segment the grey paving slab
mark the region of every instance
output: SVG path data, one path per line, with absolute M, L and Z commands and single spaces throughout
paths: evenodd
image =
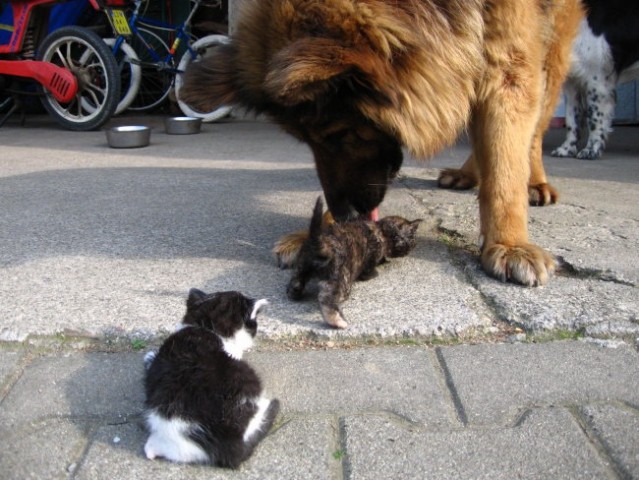
M 0 400 L 7 389 L 8 389 L 10 380 L 18 373 L 17 370 L 20 362 L 23 356 L 23 351 L 0 350 Z
M 307 227 L 314 202 L 321 190 L 308 149 L 267 122 L 239 121 L 205 126 L 203 133 L 187 139 L 162 134 L 161 117 L 143 117 L 155 127 L 150 147 L 133 150 L 108 149 L 103 131 L 73 136 L 42 125 L 33 130 L 4 126 L 3 158 L 0 162 L 0 194 L 4 214 L 0 220 L 0 240 L 6 247 L 0 256 L 0 340 L 23 341 L 29 334 L 150 337 L 171 331 L 183 314 L 183 303 L 189 288 L 196 287 L 211 291 L 235 289 L 271 301 L 262 333 L 271 338 L 310 333 L 328 336 L 452 335 L 491 324 L 490 312 L 477 291 L 452 264 L 448 251 L 440 241 L 428 212 L 400 182 L 391 191 L 382 208 L 382 215 L 395 214 L 427 220 L 420 231 L 420 246 L 412 256 L 385 264 L 379 278 L 357 284 L 343 308 L 351 328 L 338 333 L 324 325 L 312 292 L 304 302 L 291 302 L 284 293 L 291 274 L 277 268 L 270 248 L 281 235 Z M 23 285 L 32 285 L 40 294 L 34 297 Z
M 605 348 L 583 342 L 554 342 L 542 344 L 465 345 L 442 349 L 441 353 L 457 393 L 459 401 L 469 424 L 508 424 L 513 422 L 527 409 L 540 405 L 575 405 L 598 401 L 622 400 L 639 406 L 639 354 L 631 347 Z
M 519 426 L 511 428 L 500 428 L 466 429 L 446 431 L 432 431 L 402 424 L 392 419 L 376 416 L 362 416 L 348 417 L 343 420 L 346 450 L 346 461 L 349 478 L 374 480 L 406 478 L 453 479 L 469 478 L 478 479 L 547 478 L 572 480 L 577 479 L 609 478 L 612 470 L 599 456 L 570 414 L 564 409 L 544 409 L 532 412 Z
M 371 412 L 390 411 L 407 419 L 427 425 L 449 425 L 454 418 L 454 414 L 443 379 L 436 369 L 426 349 L 413 347 L 397 347 L 393 348 L 373 348 L 367 349 L 273 353 L 251 354 L 246 357 L 261 375 L 268 394 L 281 400 L 283 413 L 292 414 L 327 414 L 342 415 L 359 412 Z
M 639 335 L 639 289 L 635 286 L 625 285 L 613 282 L 590 279 L 580 279 L 558 276 L 542 288 L 529 289 L 525 288 L 515 289 L 485 276 L 473 259 L 468 259 L 469 263 L 467 269 L 475 279 L 477 288 L 492 300 L 498 316 L 506 321 L 523 326 L 528 330 L 538 332 L 542 331 L 563 330 L 580 331 L 588 335 L 614 336 Z
M 142 354 L 119 354 L 87 353 L 38 357 L 28 366 L 0 405 L 0 418 L 7 422 L 18 425 L 45 417 L 58 416 L 68 416 L 76 418 L 82 418 L 99 416 L 112 418 L 115 422 L 140 412 L 143 406 L 144 396 L 142 382 Z
M 179 465 L 160 460 L 151 461 L 144 457 L 143 448 L 147 435 L 138 425 L 130 423 L 121 425 L 104 426 L 99 429 L 82 463 L 78 466 L 75 478 L 79 480 L 107 480 L 133 478 L 140 480 L 171 479 L 295 479 L 304 478 L 322 480 L 333 478 L 337 479 L 341 465 L 332 457 L 336 449 L 336 434 L 332 419 L 326 418 L 291 419 L 267 437 L 257 448 L 252 457 L 236 471 L 227 470 L 209 466 Z
M 596 273 L 603 278 L 639 285 L 639 269 L 634 262 L 628 262 L 639 248 L 639 211 L 629 215 L 614 208 L 615 203 L 601 203 L 595 208 L 587 208 L 582 201 L 586 197 L 579 195 L 565 200 L 549 208 L 534 209 L 530 225 L 531 231 L 537 231 L 536 235 L 545 247 L 579 272 Z M 626 199 L 629 203 L 639 204 L 639 188 L 635 185 L 616 183 L 616 192 L 625 191 L 635 196 Z
M 529 234 L 532 241 L 542 246 L 582 275 L 596 275 L 600 278 L 637 285 L 639 281 L 639 269 L 634 261 L 630 261 L 639 247 L 639 213 L 630 206 L 639 204 L 638 176 L 628 182 L 613 182 L 569 179 L 561 182 L 572 187 L 570 195 L 562 196 L 558 204 L 545 207 L 530 207 L 529 212 Z M 467 243 L 477 243 L 479 233 L 476 192 L 448 192 L 444 194 L 433 186 L 439 171 L 434 169 L 424 170 L 412 169 L 412 181 L 408 182 L 415 195 L 430 207 L 433 214 L 441 218 L 441 228 L 463 236 Z M 605 198 L 593 199 L 593 193 L 604 196 L 599 190 L 600 184 L 605 186 Z M 421 180 L 422 188 L 416 178 Z M 427 188 L 423 188 L 426 181 Z
M 480 267 L 475 255 L 458 252 L 458 259 L 474 285 L 496 309 L 496 315 L 504 320 L 517 323 L 529 330 L 551 330 L 555 329 L 580 330 L 592 336 L 639 336 L 639 297 L 637 290 L 639 271 L 635 258 L 639 245 L 639 214 L 635 207 L 639 201 L 639 178 L 633 157 L 627 156 L 607 166 L 601 164 L 593 166 L 571 162 L 574 171 L 556 163 L 557 159 L 545 159 L 549 169 L 554 166 L 562 175 L 558 188 L 569 187 L 559 204 L 548 207 L 530 209 L 529 229 L 531 240 L 546 248 L 559 258 L 564 270 L 541 289 L 514 288 L 486 276 Z M 442 191 L 436 187 L 437 169 L 405 168 L 402 182 L 439 222 L 439 228 L 469 245 L 478 245 L 478 228 L 476 192 Z M 454 161 L 444 155 L 433 162 L 436 166 L 457 166 Z M 629 173 L 623 180 L 619 178 L 619 169 Z
M 80 458 L 87 443 L 87 428 L 83 425 L 66 419 L 52 418 L 26 424 L 19 428 L 8 428 L 0 423 L 0 434 L 2 439 L 0 443 L 0 477 L 7 480 L 20 480 L 67 479 L 74 465 Z
M 619 474 L 627 478 L 639 478 L 639 411 L 623 405 L 598 404 L 600 405 L 587 405 L 581 408 L 581 412 L 603 444 L 616 464 Z

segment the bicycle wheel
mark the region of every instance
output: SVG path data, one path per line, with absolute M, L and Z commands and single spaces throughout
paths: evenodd
M 202 118 L 204 122 L 212 122 L 220 119 L 228 115 L 232 109 L 230 106 L 222 106 L 211 112 L 202 112 L 194 109 L 181 100 L 179 94 L 183 84 L 182 74 L 191 62 L 197 62 L 205 52 L 209 48 L 228 43 L 229 37 L 222 35 L 208 35 L 195 42 L 191 47 L 196 53 L 195 59 L 190 51 L 185 52 L 179 64 L 178 69 L 179 73 L 175 77 L 175 92 L 179 107 L 185 115 L 192 117 Z
M 76 76 L 78 83 L 78 91 L 75 98 L 67 104 L 60 103 L 39 84 L 39 90 L 43 93 L 42 104 L 49 113 L 60 125 L 71 130 L 84 131 L 96 129 L 108 121 L 115 111 L 120 97 L 120 77 L 115 59 L 108 47 L 97 34 L 81 27 L 69 26 L 57 29 L 45 38 L 38 48 L 37 59 L 55 64 L 69 70 Z
M 152 31 L 142 28 L 138 28 L 139 36 L 135 35 L 129 40 L 139 59 L 141 70 L 141 80 L 137 94 L 128 110 L 137 111 L 149 111 L 158 107 L 165 101 L 173 85 L 175 73 L 174 62 L 172 58 L 164 65 L 158 63 L 151 54 L 148 47 L 152 49 L 158 58 L 164 61 L 169 54 L 169 48 L 162 38 Z
M 139 90 L 142 73 L 138 57 L 134 49 L 128 43 L 123 42 L 115 53 L 114 53 L 120 74 L 121 84 L 121 95 L 120 100 L 114 113 L 117 115 L 125 111 L 133 102 Z M 112 49 L 115 45 L 116 39 L 112 38 L 106 38 L 102 40 Z

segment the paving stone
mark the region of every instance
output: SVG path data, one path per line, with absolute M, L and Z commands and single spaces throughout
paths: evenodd
M 614 200 L 599 205 L 595 208 L 587 208 L 583 206 L 585 195 L 578 198 L 570 198 L 569 203 L 561 202 L 549 208 L 534 209 L 530 230 L 537 230 L 538 241 L 554 254 L 560 257 L 578 271 L 588 274 L 596 273 L 602 277 L 617 281 L 628 282 L 635 285 L 639 284 L 639 270 L 634 263 L 628 261 L 639 248 L 639 218 L 636 214 L 632 216 L 622 216 L 615 206 Z M 634 202 L 639 201 L 639 195 L 634 187 L 618 183 L 619 191 L 634 192 Z
M 28 366 L 0 406 L 0 416 L 15 423 L 20 423 L 48 416 L 70 416 L 74 417 L 103 416 L 119 419 L 140 412 L 144 399 L 142 380 L 143 365 L 142 354 L 134 353 L 116 354 L 94 353 L 38 357 Z
M 385 348 L 364 348 L 347 351 L 343 350 L 248 354 L 247 359 L 261 375 L 267 392 L 270 396 L 279 398 L 284 412 L 291 414 L 346 414 L 360 412 L 390 411 L 414 421 L 430 425 L 449 425 L 451 406 L 445 393 L 445 387 L 439 378 L 427 349 L 415 347 L 389 347 Z
M 639 334 L 639 295 L 636 287 L 605 281 L 590 279 L 579 279 L 557 276 L 543 288 L 516 288 L 487 277 L 480 271 L 477 265 L 467 270 L 472 271 L 479 289 L 493 304 L 499 317 L 511 323 L 522 326 L 529 331 L 550 331 L 559 329 L 584 332 L 588 334 L 621 336 Z
M 132 423 L 107 426 L 100 428 L 76 476 L 76 480 L 106 480 L 132 478 L 137 480 L 176 479 L 240 479 L 244 480 L 283 479 L 297 479 L 301 478 L 323 480 L 335 478 L 341 466 L 332 456 L 336 448 L 336 429 L 330 418 L 316 418 L 291 419 L 269 435 L 259 444 L 252 457 L 242 465 L 238 471 L 227 470 L 211 466 L 181 465 L 159 460 L 152 461 L 145 458 L 143 448 L 147 435 L 139 425 Z
M 582 408 L 582 412 L 598 437 L 609 451 L 612 458 L 617 464 L 620 472 L 627 478 L 639 478 L 639 411 L 624 406 L 604 404 L 598 405 L 587 405 Z
M 87 427 L 80 423 L 76 423 L 66 419 L 54 418 L 29 423 L 17 428 L 9 428 L 0 422 L 0 471 L 0 477 L 5 480 L 22 480 L 65 479 L 79 460 L 87 443 Z
M 594 401 L 623 400 L 639 406 L 639 354 L 630 347 L 606 348 L 583 342 L 554 342 L 542 344 L 465 345 L 440 349 L 469 424 L 502 424 L 514 421 L 521 412 L 533 406 L 542 405 L 582 404 Z
M 20 351 L 0 350 L 0 399 L 6 386 L 6 384 L 12 376 L 16 373 L 16 369 L 23 355 L 24 354 Z
M 441 430 L 434 431 L 409 425 L 396 419 L 380 416 L 348 416 L 343 421 L 346 449 L 346 466 L 349 478 L 361 480 L 368 479 L 376 480 L 405 478 L 452 479 L 472 478 L 479 479 L 548 478 L 572 480 L 581 479 L 607 478 L 611 470 L 599 456 L 570 414 L 565 409 L 543 409 L 529 414 L 520 425 L 510 428 L 468 428 L 445 431 Z

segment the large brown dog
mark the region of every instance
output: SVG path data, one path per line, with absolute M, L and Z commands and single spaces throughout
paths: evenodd
M 426 159 L 454 141 L 461 129 L 469 127 L 474 150 L 467 168 L 481 178 L 479 196 L 482 245 L 481 261 L 486 272 L 498 278 L 533 286 L 545 283 L 556 265 L 549 253 L 527 241 L 528 182 L 546 184 L 541 161 L 541 141 L 569 64 L 571 42 L 583 13 L 577 0 L 246 0 L 231 43 L 221 47 L 186 72 L 181 99 L 205 111 L 231 102 L 270 115 L 287 131 L 310 146 L 329 208 L 337 221 L 356 215 L 369 215 L 382 202 L 388 185 L 401 166 L 403 145 L 415 156 Z

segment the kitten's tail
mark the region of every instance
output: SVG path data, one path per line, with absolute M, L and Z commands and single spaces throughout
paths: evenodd
M 319 247 L 318 242 L 322 231 L 323 205 L 321 195 L 317 199 L 310 224 L 309 231 L 309 243 L 313 246 L 315 251 Z

